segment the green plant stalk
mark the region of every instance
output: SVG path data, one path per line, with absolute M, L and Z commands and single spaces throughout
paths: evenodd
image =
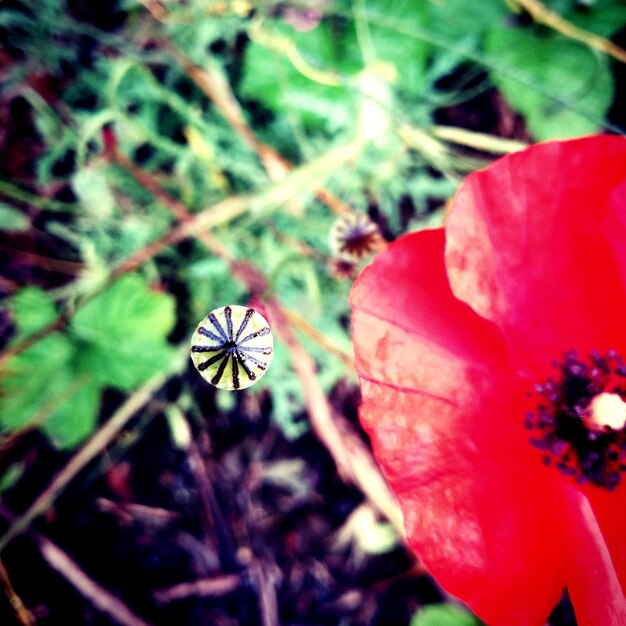
M 499 137 L 455 127 L 447 126 L 434 126 L 431 130 L 432 134 L 437 138 L 448 142 L 467 147 L 498 154 L 505 154 L 521 150 L 529 146 L 524 142 L 511 139 L 507 139 Z
M 4 180 L 0 180 L 0 195 L 4 195 L 13 200 L 26 203 L 41 209 L 45 209 L 53 211 L 75 211 L 76 205 L 46 198 L 29 192 L 10 182 Z

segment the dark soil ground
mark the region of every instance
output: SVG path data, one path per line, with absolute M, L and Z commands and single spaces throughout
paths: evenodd
M 195 427 L 194 443 L 186 453 L 175 449 L 164 417 L 158 414 L 148 423 L 130 430 L 126 450 L 118 449 L 93 467 L 66 492 L 55 508 L 37 527 L 72 557 L 89 576 L 114 593 L 151 624 L 264 624 L 263 611 L 277 611 L 281 624 L 404 624 L 421 603 L 441 600 L 440 592 L 427 576 L 415 572 L 414 559 L 400 548 L 387 555 L 370 558 L 360 565 L 348 549 L 333 549 L 335 534 L 362 499 L 359 493 L 341 483 L 328 454 L 311 434 L 289 443 L 267 420 L 263 405 L 240 406 L 229 415 L 219 414 L 213 404 L 211 391 L 197 386 L 206 410 L 206 423 Z M 7 548 L 3 560 L 17 592 L 42 626 L 115 623 L 98 612 L 42 560 L 37 543 L 26 535 Z M 4 504 L 14 510 L 22 510 L 64 460 L 35 435 L 21 441 L 10 457 L 28 456 L 29 470 L 17 489 L 6 496 Z M 5 596 L 0 603 L 1 625 L 17 623 Z M 176 584 L 209 581 L 206 590 L 178 588 L 183 597 L 176 597 Z M 350 390 L 354 402 L 356 390 Z

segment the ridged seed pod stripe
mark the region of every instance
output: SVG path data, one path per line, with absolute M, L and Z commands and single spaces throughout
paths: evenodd
M 269 367 L 273 354 L 273 339 L 270 327 L 264 317 L 252 308 L 234 305 L 212 310 L 196 329 L 191 339 L 191 357 L 195 367 L 203 378 L 216 387 L 231 390 L 238 390 L 248 387 L 261 378 Z

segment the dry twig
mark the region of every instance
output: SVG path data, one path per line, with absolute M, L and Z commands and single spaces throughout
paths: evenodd
M 82 595 L 91 602 L 96 609 L 110 616 L 119 624 L 123 626 L 150 626 L 148 623 L 134 613 L 118 598 L 87 575 L 74 560 L 55 544 L 41 535 L 36 535 L 36 540 L 42 555 L 49 565 L 58 572 Z
M 448 142 L 482 151 L 491 152 L 497 154 L 505 154 L 521 150 L 527 147 L 527 143 L 517 140 L 504 138 L 456 127 L 438 125 L 432 128 L 432 133 L 434 137 Z
M 278 602 L 276 594 L 276 586 L 278 582 L 278 574 L 271 568 L 259 561 L 254 561 L 248 570 L 252 584 L 257 592 L 259 611 L 263 626 L 280 626 L 279 617 Z
M 281 180 L 293 166 L 271 147 L 257 139 L 245 119 L 243 111 L 223 73 L 217 68 L 210 65 L 201 67 L 195 64 L 179 49 L 170 43 L 169 49 L 173 57 L 183 70 L 205 94 L 244 142 L 257 153 L 271 180 L 276 181 Z
M 35 622 L 34 618 L 25 606 L 13 586 L 8 573 L 2 561 L 0 561 L 0 578 L 8 600 L 15 613 L 16 618 L 22 626 L 35 626 Z
M 118 598 L 87 575 L 73 559 L 57 545 L 41 534 L 30 529 L 27 533 L 36 543 L 43 558 L 82 595 L 91 602 L 96 609 L 110 616 L 119 624 L 123 626 L 149 626 L 151 625 L 134 613 Z M 18 524 L 19 520 L 10 510 L 0 504 L 0 516 L 10 523 L 13 528 Z M 31 616 L 31 621 L 22 622 L 27 626 L 35 626 Z M 4 568 L 0 562 L 0 568 Z
M 161 604 L 166 604 L 194 596 L 203 597 L 220 597 L 232 592 L 239 588 L 242 583 L 242 574 L 232 573 L 206 578 L 202 578 L 195 581 L 182 583 L 163 589 L 155 591 L 154 596 L 155 600 Z

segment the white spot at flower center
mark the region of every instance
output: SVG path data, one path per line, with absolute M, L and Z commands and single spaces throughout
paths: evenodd
M 602 430 L 606 427 L 616 430 L 622 429 L 626 424 L 626 404 L 619 394 L 613 393 L 603 392 L 594 397 L 588 407 L 587 420 L 587 424 L 589 428 L 597 430 Z

